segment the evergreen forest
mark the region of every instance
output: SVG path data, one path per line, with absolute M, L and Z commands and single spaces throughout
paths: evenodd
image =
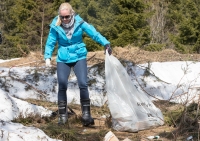
M 2 41 L 0 45 L 0 58 L 5 59 L 24 56 L 28 54 L 32 51 L 39 51 L 44 52 L 44 48 L 49 30 L 49 25 L 54 17 L 58 15 L 58 9 L 61 3 L 65 2 L 69 2 L 77 13 L 87 22 L 91 24 L 104 36 L 110 41 L 112 47 L 120 46 L 123 47 L 127 46 L 134 47 L 138 47 L 145 50 L 152 51 L 160 51 L 168 48 L 173 49 L 181 53 L 200 53 L 200 0 L 1 0 L 0 5 L 0 32 L 2 36 Z M 89 51 L 103 50 L 103 48 L 92 40 L 84 33 L 83 37 Z

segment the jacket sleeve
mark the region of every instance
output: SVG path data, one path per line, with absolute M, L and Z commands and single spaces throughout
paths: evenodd
M 92 39 L 103 46 L 107 45 L 105 44 L 110 44 L 110 42 L 103 36 L 94 28 L 95 27 L 91 25 L 86 22 L 83 22 L 81 25 L 82 28 L 87 35 Z
M 49 34 L 46 42 L 44 55 L 44 59 L 51 58 L 52 56 L 52 54 L 54 50 L 57 40 L 57 32 L 54 28 L 50 28 Z

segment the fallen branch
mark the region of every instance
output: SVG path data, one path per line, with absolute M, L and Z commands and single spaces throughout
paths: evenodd
M 134 71 L 132 71 L 134 76 L 135 76 L 137 82 L 143 91 L 150 96 L 158 100 L 162 100 L 148 93 L 142 86 L 139 82 L 136 77 L 136 75 Z

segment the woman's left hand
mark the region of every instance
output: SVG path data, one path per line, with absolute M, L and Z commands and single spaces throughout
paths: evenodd
M 110 56 L 112 54 L 112 50 L 110 46 L 110 44 L 106 44 L 108 45 L 105 45 L 105 52 L 107 50 Z

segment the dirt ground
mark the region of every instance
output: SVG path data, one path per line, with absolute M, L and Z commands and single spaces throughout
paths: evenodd
M 140 64 L 150 62 L 160 62 L 181 61 L 200 61 L 200 54 L 180 54 L 173 50 L 169 49 L 158 52 L 151 52 L 145 51 L 135 47 L 129 47 L 123 48 L 119 47 L 115 47 L 113 50 L 113 55 L 119 59 L 132 61 L 136 64 Z M 176 129 L 175 128 L 165 125 L 151 129 L 147 130 L 140 131 L 136 133 L 120 132 L 115 131 L 110 128 L 106 126 L 106 120 L 101 118 L 100 118 L 98 114 L 95 115 L 95 110 L 101 110 L 101 109 L 97 107 L 93 107 L 92 113 L 93 113 L 95 120 L 95 126 L 92 128 L 88 128 L 80 126 L 82 124 L 78 124 L 76 130 L 80 131 L 79 132 L 79 136 L 82 137 L 82 134 L 96 134 L 98 133 L 101 137 L 105 136 L 105 135 L 107 131 L 111 131 L 118 137 L 120 141 L 125 140 L 123 139 L 128 138 L 133 141 L 148 141 L 147 137 L 149 136 L 162 135 L 158 140 L 163 141 L 169 141 L 174 139 L 168 139 L 168 133 L 172 133 L 170 132 Z M 31 52 L 27 57 L 19 58 L 19 59 L 3 63 L 0 63 L 0 67 L 7 67 L 28 66 L 44 66 L 45 64 L 43 57 L 39 52 Z M 90 52 L 89 51 L 87 61 L 88 59 L 88 65 L 93 65 L 95 64 L 104 62 L 105 58 L 104 51 L 97 51 L 95 52 Z M 80 114 L 80 107 L 78 106 L 74 106 L 73 108 L 77 114 Z M 52 59 L 53 65 L 56 65 L 55 58 L 54 56 Z M 55 107 L 55 111 L 56 109 L 56 105 L 54 105 Z M 87 141 L 91 140 L 87 138 Z
M 127 47 L 123 48 L 119 47 L 115 47 L 113 50 L 113 55 L 119 59 L 131 61 L 135 63 L 136 64 L 140 64 L 150 62 L 161 62 L 180 61 L 200 61 L 200 54 L 181 54 L 171 49 L 167 49 L 162 51 L 156 52 L 151 52 L 142 50 L 136 47 L 130 47 L 132 48 Z M 31 52 L 28 56 L 15 60 L 3 63 L 0 63 L 0 67 L 4 67 L 23 66 L 30 66 L 45 65 L 44 63 L 43 55 L 40 54 L 42 53 L 36 52 Z M 88 62 L 88 65 L 93 65 L 99 63 L 104 62 L 105 58 L 104 51 L 98 51 L 94 52 L 88 52 L 87 58 Z M 56 64 L 55 59 L 55 55 L 52 59 L 52 63 L 55 65 Z

